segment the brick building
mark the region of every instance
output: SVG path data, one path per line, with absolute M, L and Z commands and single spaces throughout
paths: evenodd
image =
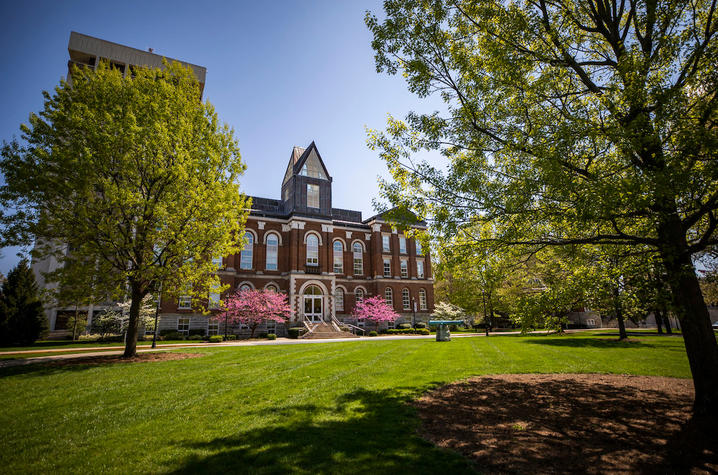
M 433 308 L 433 282 L 430 256 L 427 249 L 422 249 L 420 244 L 387 224 L 380 214 L 364 220 L 360 211 L 332 208 L 332 179 L 313 141 L 307 148 L 294 147 L 281 186 L 281 199 L 253 197 L 245 234 L 247 243 L 241 253 L 216 260 L 222 282 L 229 285 L 228 293 L 242 288 L 273 289 L 287 294 L 292 310 L 289 326 L 337 322 L 363 326 L 350 317 L 356 302 L 369 296 L 380 295 L 391 303 L 403 322 L 426 321 Z M 210 334 L 224 331 L 207 316 L 192 309 L 189 299 L 181 297 L 176 300 L 163 302 L 160 329 L 176 329 L 184 333 L 194 329 L 206 329 Z M 284 334 L 286 329 L 271 323 L 259 330 Z M 238 334 L 248 333 L 247 329 L 238 327 L 230 330 Z M 210 309 L 221 296 L 211 295 Z M 417 223 L 416 228 L 425 229 L 425 223 Z

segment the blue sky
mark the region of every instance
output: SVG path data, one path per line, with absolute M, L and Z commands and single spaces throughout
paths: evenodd
M 214 104 L 221 120 L 232 126 L 240 142 L 242 156 L 249 169 L 241 180 L 242 188 L 247 194 L 279 199 L 280 184 L 293 145 L 306 146 L 314 139 L 333 179 L 333 206 L 363 211 L 365 218 L 373 214 L 372 199 L 378 195 L 377 176 L 386 174 L 385 164 L 367 148 L 365 127 L 384 128 L 388 113 L 402 118 L 408 110 L 429 111 L 440 105 L 423 103 L 408 92 L 402 78 L 376 74 L 370 34 L 363 22 L 367 9 L 381 15 L 381 1 L 191 2 L 106 2 L 96 1 L 5 2 L 0 32 L 1 95 L 0 139 L 7 140 L 19 135 L 19 125 L 42 106 L 41 90 L 51 90 L 67 72 L 67 44 L 71 30 L 141 49 L 154 48 L 154 52 L 207 67 L 205 98 Z M 0 271 L 5 274 L 17 262 L 16 249 L 4 249 L 0 258 Z

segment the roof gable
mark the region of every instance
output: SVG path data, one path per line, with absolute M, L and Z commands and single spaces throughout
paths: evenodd
M 300 147 L 294 147 L 284 178 L 283 184 L 294 175 L 300 175 L 332 181 L 330 176 L 314 142 L 312 142 L 305 150 Z

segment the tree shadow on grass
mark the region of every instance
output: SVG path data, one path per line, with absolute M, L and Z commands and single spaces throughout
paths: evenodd
M 627 341 L 608 338 L 592 338 L 552 337 L 531 337 L 523 340 L 524 343 L 540 345 L 546 345 L 553 346 L 578 348 L 576 347 L 593 348 L 658 348 L 671 349 L 664 346 L 633 339 Z
M 449 473 L 474 473 L 471 463 L 456 453 L 437 448 L 416 436 L 417 422 L 415 410 L 406 403 L 408 397 L 400 395 L 401 389 L 379 391 L 359 390 L 340 396 L 333 407 L 306 405 L 291 406 L 274 411 L 276 423 L 264 427 L 238 432 L 232 436 L 214 439 L 209 441 L 183 444 L 183 450 L 191 453 L 180 461 L 178 469 L 176 459 L 168 460 L 168 467 L 178 474 L 197 473 L 285 473 L 289 472 L 320 473 L 434 473 L 442 471 Z

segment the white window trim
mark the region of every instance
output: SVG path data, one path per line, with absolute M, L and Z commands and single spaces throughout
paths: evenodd
M 192 308 L 191 300 L 191 296 L 187 295 L 181 295 L 178 299 L 178 307 L 177 305 L 178 310 L 191 310 Z
M 386 277 L 390 277 L 392 276 L 391 267 L 391 259 L 386 259 L 386 258 L 382 260 L 383 264 L 383 276 Z M 387 263 L 388 265 L 388 270 L 387 267 Z
M 402 258 L 404 259 L 400 259 L 400 276 L 403 278 L 409 278 L 409 272 L 408 259 Z

